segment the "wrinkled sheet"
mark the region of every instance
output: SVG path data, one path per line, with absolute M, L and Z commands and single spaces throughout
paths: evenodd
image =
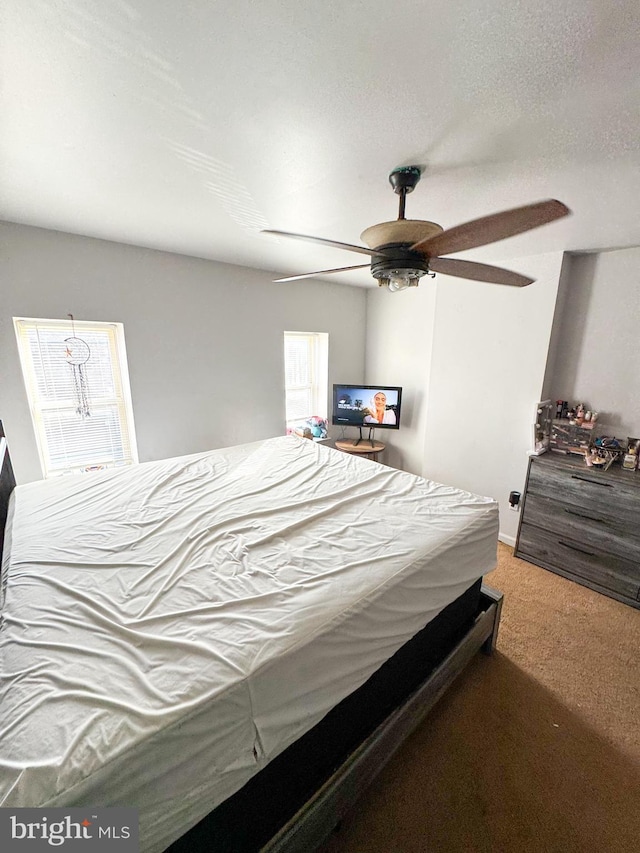
M 19 486 L 12 497 L 2 585 L 0 639 L 0 806 L 126 805 L 140 809 L 141 851 L 160 851 L 231 794 L 364 681 L 409 638 L 496 563 L 497 503 L 292 436 L 78 477 L 67 477 Z

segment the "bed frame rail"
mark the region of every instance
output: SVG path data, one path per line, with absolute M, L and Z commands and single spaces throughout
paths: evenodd
M 479 650 L 489 654 L 495 649 L 502 606 L 503 594 L 483 584 L 481 596 L 481 609 L 472 628 L 422 685 L 359 746 L 317 792 L 281 830 L 261 849 L 261 853 L 309 853 L 321 844 L 369 786 L 404 741 L 420 724 L 438 701 Z

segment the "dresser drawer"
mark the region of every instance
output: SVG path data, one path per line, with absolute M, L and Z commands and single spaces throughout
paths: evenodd
M 523 524 L 531 524 L 595 549 L 640 564 L 640 525 L 631 532 L 625 527 L 624 521 L 610 513 L 604 517 L 591 506 L 587 508 L 565 503 L 556 499 L 528 492 L 523 513 Z
M 612 523 L 629 534 L 637 536 L 640 517 L 640 489 L 635 480 L 635 473 L 628 472 L 631 479 L 627 482 L 621 477 L 607 477 L 605 472 L 592 472 L 586 468 L 567 468 L 545 464 L 531 464 L 527 486 L 527 497 L 530 493 L 557 499 L 578 509 L 584 509 L 593 518 L 597 517 Z
M 523 522 L 520 529 L 517 556 L 524 558 L 561 573 L 575 576 L 578 580 L 582 579 L 637 601 L 640 590 L 640 564 L 598 551 L 587 544 Z

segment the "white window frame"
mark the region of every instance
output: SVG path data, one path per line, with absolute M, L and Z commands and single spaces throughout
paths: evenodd
M 328 333 L 316 332 L 284 331 L 285 388 L 285 420 L 287 429 L 301 424 L 309 417 L 316 416 L 326 419 L 328 411 Z M 303 385 L 287 385 L 286 376 L 286 341 L 291 338 L 302 339 L 307 342 L 310 366 L 310 382 Z M 311 389 L 311 403 L 313 410 L 304 417 L 291 418 L 286 408 L 286 396 L 288 391 Z
M 134 464 L 138 462 L 138 456 L 123 325 L 119 323 L 13 317 L 25 387 L 31 414 L 42 471 L 45 478 L 70 473 L 78 473 L 97 468 Z M 92 399 L 91 405 L 110 408 L 117 411 L 119 425 L 123 436 L 124 458 L 115 463 L 111 460 L 98 458 L 94 455 L 87 457 L 86 462 L 70 464 L 65 466 L 55 466 L 50 461 L 50 450 L 42 414 L 58 411 L 66 414 L 74 409 L 76 404 L 72 397 L 44 400 L 39 393 L 34 358 L 36 354 L 29 342 L 28 333 L 34 329 L 60 332 L 61 340 L 72 335 L 80 337 L 88 331 L 98 331 L 107 335 L 110 354 L 111 367 L 115 391 L 113 396 Z

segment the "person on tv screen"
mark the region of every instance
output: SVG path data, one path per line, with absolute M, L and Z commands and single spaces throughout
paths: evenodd
M 386 408 L 386 396 L 383 391 L 379 391 L 370 399 L 369 407 L 363 421 L 366 424 L 381 424 L 396 425 L 396 415 L 394 411 Z

